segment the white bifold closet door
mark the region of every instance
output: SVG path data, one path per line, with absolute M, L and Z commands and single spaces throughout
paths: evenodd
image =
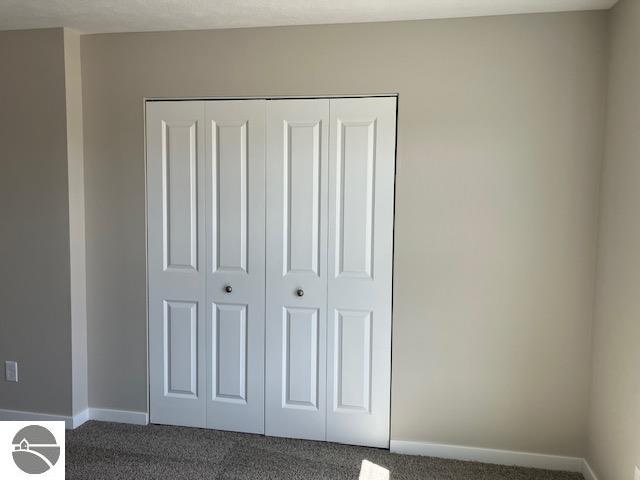
M 271 101 L 267 106 L 267 275 L 266 328 L 267 332 L 266 369 L 266 435 L 325 440 L 326 401 L 327 225 L 327 202 L 329 99 L 324 99 Z
M 218 101 L 153 102 L 147 105 L 148 244 L 149 284 L 150 404 L 151 422 L 186 425 L 259 433 L 264 432 L 264 210 L 265 150 L 264 100 Z
M 205 101 L 206 202 L 207 274 L 206 368 L 207 376 L 206 426 L 210 428 L 256 433 L 264 433 L 264 380 L 265 212 L 265 100 Z
M 329 204 L 327 356 L 327 424 L 326 439 L 335 442 L 373 446 L 385 448 L 389 446 L 391 347 L 394 182 L 395 172 L 396 98 L 332 99 L 329 159 Z
M 267 188 L 266 434 L 384 447 L 389 445 L 392 266 L 396 98 L 357 98 L 272 101 L 267 104 Z
M 205 418 L 205 360 L 207 295 L 205 285 L 205 210 L 199 207 L 205 203 L 205 166 L 204 105 L 199 102 L 164 102 L 147 104 L 146 121 L 147 147 L 148 243 L 150 402 L 150 422 L 203 427 Z
M 147 152 L 150 422 L 212 428 L 383 447 L 389 446 L 392 269 L 396 102 L 394 97 L 377 98 L 178 101 L 148 102 L 146 114 Z

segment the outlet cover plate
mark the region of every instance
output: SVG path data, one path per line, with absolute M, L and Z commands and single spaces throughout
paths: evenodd
M 5 375 L 6 381 L 11 382 L 18 382 L 18 369 L 16 361 L 5 361 Z
M 635 466 L 635 469 L 634 480 L 640 480 L 640 468 L 639 466 Z

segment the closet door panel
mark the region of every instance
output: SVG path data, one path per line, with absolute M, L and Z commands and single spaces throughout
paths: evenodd
M 389 444 L 391 349 L 391 323 L 395 146 L 396 98 L 388 98 L 331 99 L 329 183 L 328 306 L 327 399 L 327 440 L 386 448 Z
M 212 312 L 212 355 L 211 359 L 212 399 L 225 402 L 245 404 L 247 400 L 246 390 L 247 383 L 247 305 L 214 305 Z
M 266 417 L 265 428 L 268 435 L 325 440 L 326 339 L 326 299 L 327 277 L 326 259 L 327 211 L 327 170 L 329 101 L 325 99 L 270 101 L 267 106 L 267 284 Z
M 320 222 L 320 155 L 320 120 L 309 122 L 288 122 L 283 126 L 284 134 L 283 145 L 284 149 L 283 172 L 284 201 L 283 206 L 284 227 L 283 246 L 285 252 L 283 274 L 305 274 L 318 276 L 319 272 L 320 250 L 319 239 L 321 227 Z
M 265 238 L 265 100 L 205 101 L 206 156 L 207 280 L 206 346 L 207 354 L 207 426 L 211 428 L 264 434 L 264 350 Z
M 198 207 L 204 204 L 204 106 L 202 102 L 153 102 L 146 105 L 147 161 L 149 321 L 150 397 L 150 419 L 152 423 L 172 424 L 203 427 L 205 423 L 205 355 L 204 340 L 206 304 L 204 262 L 204 210 Z
M 318 379 L 319 367 L 318 363 L 319 335 L 318 308 L 285 308 L 283 314 L 283 387 L 282 391 L 283 395 L 282 402 L 283 406 L 291 408 L 307 408 L 315 411 L 318 407 Z
M 349 121 L 345 120 L 336 125 L 335 192 L 336 212 L 335 210 L 336 246 L 335 264 L 336 276 L 344 278 L 371 278 L 372 272 L 374 195 L 374 169 L 376 124 L 375 120 L 357 121 Z
M 211 120 L 210 128 L 211 168 L 211 198 L 212 210 L 210 218 L 211 222 L 211 266 L 212 272 L 247 272 L 248 240 L 248 209 L 249 205 L 248 176 L 247 121 L 233 121 L 229 122 Z
M 165 351 L 163 368 L 165 373 L 165 395 L 174 397 L 197 398 L 197 302 L 182 302 L 164 301 L 164 347 Z

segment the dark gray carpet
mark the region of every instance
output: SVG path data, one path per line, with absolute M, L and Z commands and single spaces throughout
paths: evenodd
M 75 430 L 66 432 L 66 479 L 111 480 L 131 479 L 135 480 L 160 479 L 183 480 L 189 479 L 226 480 L 278 479 L 289 480 L 357 480 L 363 458 L 388 469 L 392 480 L 583 480 L 580 474 L 511 467 L 393 454 L 383 450 L 319 442 L 277 438 L 192 428 L 153 425 L 139 426 L 91 421 Z

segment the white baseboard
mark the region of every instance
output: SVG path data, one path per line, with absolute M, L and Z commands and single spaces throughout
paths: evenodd
M 596 476 L 591 467 L 586 459 L 584 459 L 582 472 L 585 479 L 586 480 L 598 480 L 597 476 Z
M 71 417 L 67 416 L 21 411 L 0 409 L 0 421 L 65 421 L 65 429 L 75 429 L 84 423 L 89 420 L 94 420 L 141 425 L 148 425 L 148 414 L 145 412 L 140 412 L 89 408 Z
M 390 445 L 391 452 L 403 454 L 428 456 L 442 458 L 506 465 L 511 465 L 534 468 L 578 472 L 583 472 L 585 462 L 583 458 L 541 454 L 517 451 L 501 450 L 431 443 L 395 440 L 391 440 Z
M 390 452 L 402 454 L 427 456 L 450 459 L 481 462 L 504 465 L 513 465 L 525 467 L 576 472 L 581 472 L 587 480 L 598 480 L 586 459 L 574 457 L 541 454 L 516 451 L 491 449 L 422 442 L 390 440 Z M 73 429 L 78 427 L 89 420 L 146 425 L 150 422 L 146 412 L 128 411 L 97 408 L 89 408 L 72 417 L 68 416 L 0 409 L 0 421 L 64 421 L 66 429 Z
M 126 423 L 140 425 L 148 425 L 148 415 L 146 412 L 130 411 L 95 408 L 90 408 L 89 419 L 94 420 L 121 423 Z
M 69 416 L 50 414 L 31 412 L 0 409 L 0 421 L 64 421 L 66 430 L 74 428 L 73 423 L 73 418 Z
M 84 423 L 90 419 L 90 409 L 87 408 L 81 412 L 73 416 L 72 423 L 72 429 L 74 429 L 80 426 Z

